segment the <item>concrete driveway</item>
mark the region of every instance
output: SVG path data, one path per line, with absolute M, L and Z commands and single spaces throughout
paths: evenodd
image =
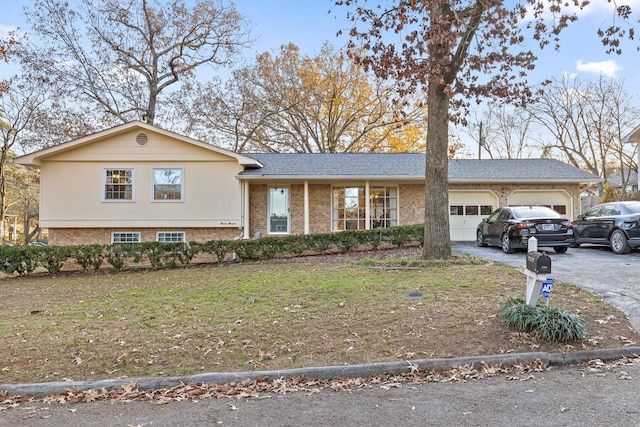
M 552 272 L 550 276 L 557 280 L 574 284 L 603 297 L 610 303 L 625 313 L 636 330 L 640 330 L 640 251 L 634 249 L 630 254 L 622 255 L 616 255 L 609 248 L 587 245 L 583 245 L 579 248 L 571 248 L 564 254 L 556 254 L 553 249 L 540 247 L 539 251 L 547 253 L 552 261 Z M 517 267 L 524 266 L 526 261 L 526 252 L 517 252 L 513 254 L 505 254 L 499 247 L 478 247 L 476 242 L 452 242 L 452 250 L 463 252 Z M 523 290 L 527 281 L 523 274 Z

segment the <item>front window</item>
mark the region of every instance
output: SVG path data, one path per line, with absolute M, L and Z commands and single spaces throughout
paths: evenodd
M 174 168 L 164 168 L 160 169 L 153 169 L 153 200 L 158 201 L 181 201 L 183 198 L 183 170 Z
M 111 243 L 114 244 L 137 243 L 140 243 L 140 232 L 113 232 L 111 236 Z
M 127 201 L 132 201 L 134 197 L 133 193 L 134 185 L 134 169 L 104 169 L 104 200 Z
M 365 191 L 364 187 L 334 187 L 333 192 L 332 219 L 332 230 L 338 231 L 342 230 L 361 229 L 365 229 Z
M 185 232 L 157 232 L 156 235 L 156 241 L 159 242 L 185 242 Z
M 398 215 L 397 192 L 397 187 L 371 187 L 369 193 L 369 218 L 366 217 L 367 200 L 365 187 L 358 186 L 356 187 L 334 187 L 332 201 L 332 230 L 336 231 L 347 230 L 361 230 L 366 228 L 368 222 L 369 228 L 386 228 L 397 224 Z
M 370 200 L 370 228 L 386 228 L 397 224 L 397 187 L 371 187 L 369 196 Z

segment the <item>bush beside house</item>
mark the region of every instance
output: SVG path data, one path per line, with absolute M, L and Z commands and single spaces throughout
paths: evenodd
M 191 264 L 197 257 L 219 263 L 227 261 L 249 261 L 328 253 L 347 253 L 351 251 L 384 247 L 422 246 L 424 229 L 422 225 L 410 225 L 368 230 L 351 230 L 343 232 L 275 237 L 264 237 L 252 240 L 215 240 L 206 242 L 172 243 L 150 242 L 131 244 L 103 245 L 98 244 L 67 246 L 0 246 L 0 271 L 10 276 L 17 275 L 21 276 L 32 274 L 39 268 L 50 274 L 59 274 L 64 266 L 71 265 L 82 271 L 96 271 L 109 266 L 117 270 L 135 266 L 149 266 L 153 268 L 172 267 Z

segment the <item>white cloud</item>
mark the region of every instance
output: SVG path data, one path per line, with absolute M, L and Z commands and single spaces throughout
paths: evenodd
M 576 63 L 576 69 L 579 71 L 598 74 L 608 77 L 613 78 L 617 77 L 618 72 L 622 70 L 622 69 L 615 60 L 610 60 L 598 62 L 583 62 L 583 60 L 578 60 Z

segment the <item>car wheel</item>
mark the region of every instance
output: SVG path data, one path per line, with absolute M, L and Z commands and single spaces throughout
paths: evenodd
M 487 245 L 484 240 L 484 237 L 482 231 L 478 230 L 477 233 L 477 245 L 480 247 L 486 247 Z
M 613 232 L 610 238 L 610 243 L 612 251 L 617 254 L 627 254 L 632 250 L 628 244 L 627 239 L 623 231 L 617 229 L 613 231 Z
M 503 252 L 507 254 L 511 254 L 515 252 L 515 250 L 512 245 L 511 241 L 508 234 L 506 234 L 506 233 L 502 235 L 501 241 L 501 245 Z
M 567 252 L 568 248 L 568 247 L 564 246 L 566 247 L 554 247 L 554 251 L 557 253 L 562 254 Z

